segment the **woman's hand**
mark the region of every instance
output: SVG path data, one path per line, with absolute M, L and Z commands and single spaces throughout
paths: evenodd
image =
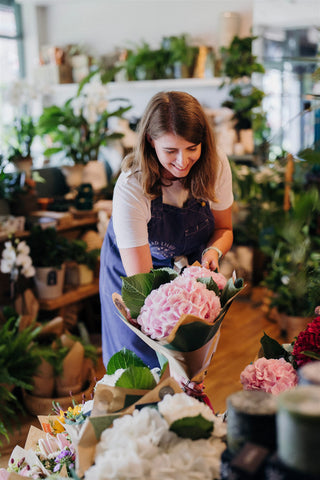
M 201 263 L 202 266 L 213 271 L 218 270 L 219 272 L 219 253 L 214 250 L 210 249 L 202 256 Z

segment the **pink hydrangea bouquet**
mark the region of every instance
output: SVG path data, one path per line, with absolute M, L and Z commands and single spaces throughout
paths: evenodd
M 235 275 L 228 280 L 222 275 L 195 264 L 186 268 L 180 274 L 169 268 L 153 270 L 146 274 L 140 274 L 122 278 L 122 295 L 114 294 L 113 299 L 123 321 L 149 346 L 155 350 L 161 363 L 168 361 L 171 374 L 176 378 L 182 377 L 188 382 L 202 382 L 218 342 L 221 323 L 235 296 L 244 288 L 243 279 L 236 279 Z
M 245 390 L 263 390 L 270 393 L 276 394 L 296 386 L 298 381 L 297 369 L 310 362 L 320 360 L 320 325 L 319 306 L 315 310 L 315 318 L 302 330 L 291 344 L 286 344 L 282 345 L 274 339 L 270 337 L 265 333 L 260 341 L 261 345 L 260 356 L 256 361 L 246 367 L 240 374 L 240 380 Z
M 247 366 L 240 375 L 240 380 L 243 386 L 244 390 L 262 390 L 268 393 L 277 394 L 294 387 L 297 385 L 297 374 L 292 365 L 283 358 L 277 359 L 269 359 L 262 357 L 257 359 L 254 363 Z

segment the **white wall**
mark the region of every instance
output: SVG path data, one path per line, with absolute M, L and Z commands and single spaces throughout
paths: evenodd
M 26 39 L 38 36 L 38 45 L 49 44 L 57 46 L 64 46 L 71 43 L 87 46 L 91 55 L 101 55 L 114 52 L 116 48 L 122 49 L 144 40 L 154 47 L 158 45 L 163 36 L 177 35 L 187 32 L 195 43 L 201 43 L 216 47 L 219 42 L 220 14 L 227 11 L 238 12 L 240 16 L 240 24 L 239 35 L 245 36 L 250 34 L 252 23 L 252 8 L 253 0 L 93 0 L 89 1 L 79 0 L 21 0 L 24 21 L 24 30 Z M 26 57 L 27 77 L 31 76 L 39 54 L 33 40 L 33 49 L 26 48 Z

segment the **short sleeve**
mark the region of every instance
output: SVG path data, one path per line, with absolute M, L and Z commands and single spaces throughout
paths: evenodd
M 218 202 L 210 202 L 211 208 L 215 210 L 223 210 L 227 209 L 232 206 L 234 199 L 232 187 L 232 174 L 230 164 L 228 158 L 226 154 L 220 150 L 218 150 L 220 160 L 219 165 L 219 170 L 216 183 L 215 190 L 216 195 Z
M 136 174 L 131 174 L 126 172 L 122 172 L 119 177 L 115 186 L 113 197 L 113 209 L 112 213 L 113 223 L 118 248 L 130 248 L 144 245 L 148 243 L 148 232 L 147 225 L 151 216 L 150 201 L 144 196 Z

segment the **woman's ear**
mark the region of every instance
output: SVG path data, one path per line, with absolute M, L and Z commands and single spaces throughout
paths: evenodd
M 146 134 L 147 141 L 148 141 L 153 148 L 154 148 L 154 144 L 153 140 L 150 136 L 149 134 Z

